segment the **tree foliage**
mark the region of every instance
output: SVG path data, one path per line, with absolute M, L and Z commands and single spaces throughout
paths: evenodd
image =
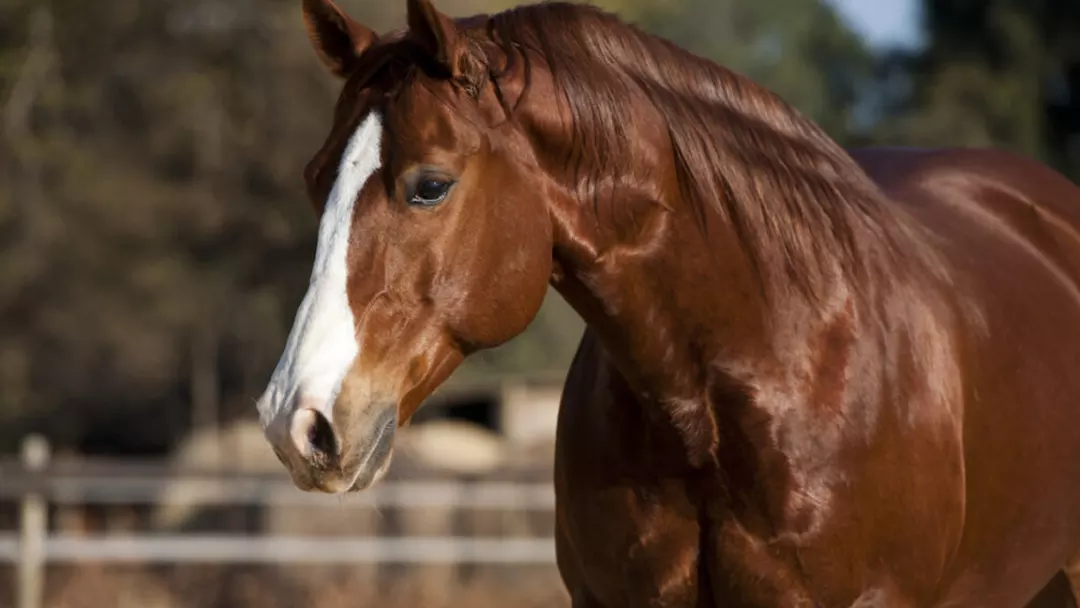
M 873 74 L 873 55 L 829 5 L 819 2 L 783 0 L 685 0 L 678 2 L 651 4 L 638 20 L 644 28 L 681 44 L 692 51 L 712 59 L 768 87 L 795 106 L 800 111 L 819 123 L 837 139 L 843 141 L 854 126 L 861 87 Z
M 887 91 L 886 117 L 878 136 L 891 141 L 922 145 L 958 145 L 1002 147 L 1048 162 L 1076 179 L 1080 178 L 1080 4 L 1072 0 L 989 0 L 975 3 L 965 0 L 937 0 L 924 2 L 925 47 L 914 51 L 894 53 L 883 62 L 883 90 Z
M 299 0 L 48 0 L 0 0 L 0 233 L 5 250 L 0 262 L 0 451 L 11 451 L 18 436 L 31 428 L 43 430 L 59 444 L 90 451 L 156 451 L 167 449 L 190 424 L 193 375 L 209 361 L 222 396 L 222 417 L 253 416 L 253 403 L 275 363 L 308 279 L 314 252 L 316 219 L 302 189 L 301 169 L 327 133 L 338 83 L 324 73 L 311 51 L 299 18 Z M 856 83 L 868 67 L 868 53 L 831 11 L 815 0 L 611 0 L 602 4 L 657 32 L 764 82 L 843 138 L 855 103 Z M 467 364 L 458 377 L 566 369 L 583 325 L 559 298 L 552 296 L 526 335 Z M 402 25 L 404 2 L 340 1 L 348 11 L 382 31 Z M 460 15 L 506 8 L 510 0 L 441 0 L 442 10 Z

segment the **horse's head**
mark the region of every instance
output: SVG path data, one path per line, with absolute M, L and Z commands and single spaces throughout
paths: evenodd
M 428 0 L 408 0 L 408 30 L 382 39 L 338 9 L 330 0 L 304 0 L 304 17 L 317 53 L 331 72 L 345 80 L 329 135 L 304 172 L 309 195 L 321 217 L 311 283 L 297 314 L 283 355 L 258 406 L 267 437 L 299 488 L 333 493 L 366 488 L 379 479 L 389 466 L 395 431 L 471 351 L 498 345 L 524 331 L 542 304 L 552 268 L 552 223 L 547 214 L 544 174 L 530 168 L 528 143 L 520 129 L 506 125 L 504 104 L 489 81 L 489 61 L 476 61 L 485 52 L 450 19 L 434 10 Z

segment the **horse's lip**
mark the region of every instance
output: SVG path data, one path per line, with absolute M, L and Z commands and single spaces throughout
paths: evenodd
M 396 409 L 391 409 L 389 413 L 383 415 L 377 431 L 370 443 L 370 448 L 366 452 L 353 474 L 353 478 L 346 491 L 348 493 L 354 493 L 362 491 L 370 487 L 380 475 L 390 459 L 393 449 L 393 432 L 397 422 Z M 377 468 L 371 468 L 372 463 L 377 464 Z

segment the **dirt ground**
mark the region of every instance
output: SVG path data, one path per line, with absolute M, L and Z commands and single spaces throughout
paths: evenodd
M 352 577 L 348 568 L 306 567 L 223 567 L 196 566 L 142 567 L 82 564 L 76 567 L 53 567 L 48 570 L 45 607 L 50 608 L 347 608 L 381 607 L 389 608 L 566 608 L 570 603 L 554 567 L 484 567 L 469 571 L 450 572 L 439 568 L 413 568 L 383 569 L 375 579 L 370 574 Z M 0 570 L 0 607 L 13 606 L 11 567 Z

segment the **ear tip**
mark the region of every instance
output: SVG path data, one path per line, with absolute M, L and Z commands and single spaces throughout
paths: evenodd
M 340 13 L 340 10 L 332 0 L 302 0 L 302 9 L 305 14 L 314 15 L 323 15 Z
M 352 19 L 331 0 L 303 0 L 302 8 L 305 27 L 318 55 L 334 75 L 343 76 L 348 73 L 350 65 L 372 44 L 378 39 L 375 32 Z
M 419 12 L 423 16 L 429 18 L 436 15 L 441 15 L 430 0 L 406 0 L 407 6 L 407 12 L 411 14 Z
M 454 29 L 454 20 L 438 10 L 430 0 L 407 0 L 407 22 L 410 30 L 436 30 L 447 34 Z

